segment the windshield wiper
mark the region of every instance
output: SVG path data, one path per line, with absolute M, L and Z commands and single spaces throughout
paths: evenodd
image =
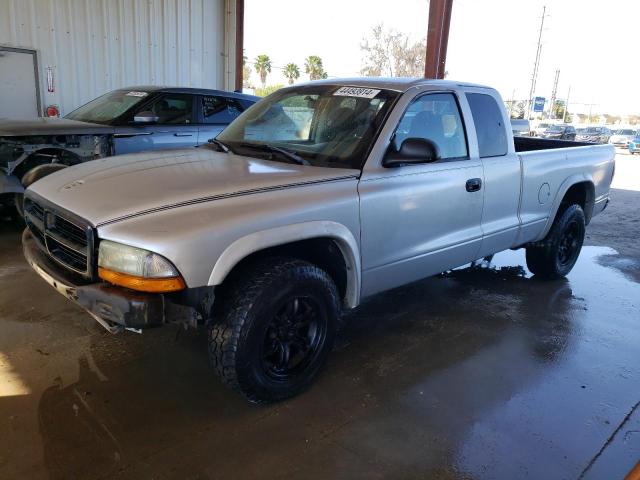
M 227 145 L 220 141 L 214 138 L 208 139 L 208 143 L 213 144 L 215 145 L 225 153 L 233 153 Z
M 288 159 L 299 165 L 311 165 L 309 161 L 301 157 L 295 153 L 286 149 L 268 144 L 256 144 L 246 142 L 248 143 L 241 143 L 240 145 L 241 147 L 252 148 L 259 150 L 271 152 L 275 153 L 279 153 Z

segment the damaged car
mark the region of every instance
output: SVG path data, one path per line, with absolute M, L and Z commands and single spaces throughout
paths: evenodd
M 62 168 L 92 160 L 121 154 L 160 149 L 193 147 L 206 143 L 220 132 L 243 111 L 257 101 L 260 97 L 208 89 L 152 87 L 148 86 L 119 89 L 99 97 L 71 112 L 63 118 L 38 118 L 31 120 L 0 119 L 0 203 L 14 203 L 21 217 L 24 189 L 39 179 Z

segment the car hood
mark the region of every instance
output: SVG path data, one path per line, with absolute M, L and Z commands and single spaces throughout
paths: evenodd
M 609 138 L 613 141 L 618 140 L 631 140 L 635 137 L 632 135 L 627 135 L 615 134 L 617 135 L 613 135 Z
M 359 170 L 306 166 L 259 159 L 213 151 L 207 147 L 125 155 L 96 160 L 65 169 L 50 175 L 33 184 L 28 190 L 50 202 L 87 220 L 95 226 L 159 210 L 220 199 L 243 194 L 258 193 L 272 189 L 356 177 L 360 174 Z
M 0 118 L 0 136 L 22 136 L 59 134 L 104 133 L 108 133 L 113 132 L 113 127 L 104 125 L 61 118 L 36 118 L 29 120 L 22 120 L 6 118 Z

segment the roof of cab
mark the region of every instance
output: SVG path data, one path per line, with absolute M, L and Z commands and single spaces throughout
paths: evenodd
M 234 98 L 244 99 L 256 101 L 262 97 L 235 92 L 230 92 L 221 90 L 200 88 L 182 87 L 159 86 L 149 85 L 139 85 L 137 86 L 130 86 L 121 88 L 117 90 L 142 91 L 152 93 L 158 92 L 165 93 L 180 93 L 206 95 L 219 95 Z
M 379 88 L 404 92 L 415 86 L 430 85 L 439 86 L 443 88 L 466 87 L 484 88 L 489 89 L 492 87 L 465 82 L 461 82 L 452 80 L 443 80 L 419 78 L 401 77 L 354 77 L 352 78 L 343 78 L 327 79 L 311 82 L 307 82 L 303 85 L 319 84 Z

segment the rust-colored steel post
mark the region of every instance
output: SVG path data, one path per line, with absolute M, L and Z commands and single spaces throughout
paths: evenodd
M 236 0 L 236 14 L 235 19 L 236 23 L 235 54 L 235 90 L 242 91 L 243 83 L 243 57 L 244 49 L 243 51 L 244 29 L 244 0 Z
M 430 0 L 425 65 L 425 78 L 443 79 L 445 74 L 446 57 L 452 7 L 453 0 Z

